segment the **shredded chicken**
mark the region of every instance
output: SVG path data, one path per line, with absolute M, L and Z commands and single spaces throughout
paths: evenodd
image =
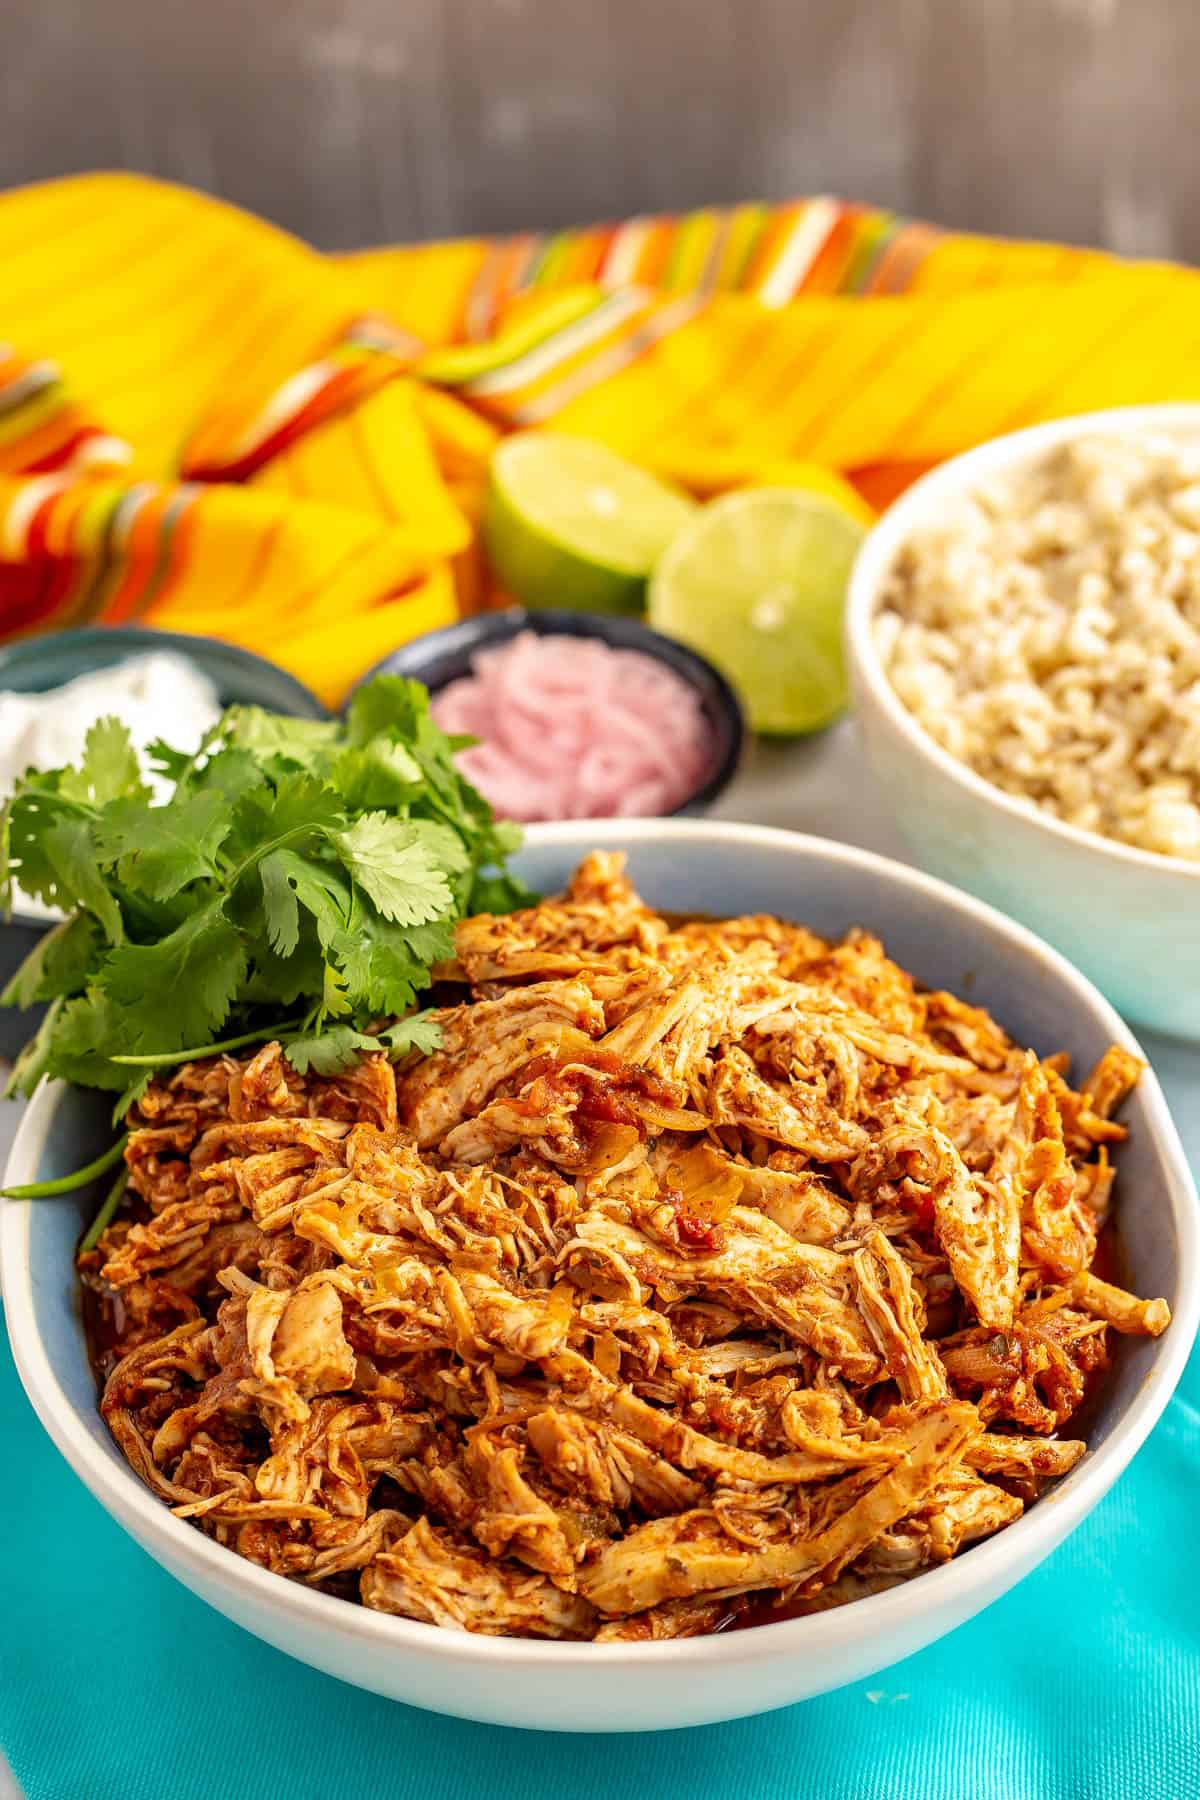
M 944 993 L 925 993 L 863 932 L 832 946 L 801 927 L 763 916 L 673 924 L 643 904 L 614 855 L 587 857 L 565 895 L 511 916 L 466 919 L 440 978 L 460 992 L 440 1013 L 442 1048 L 396 1068 L 374 1055 L 339 1077 L 298 1076 L 277 1046 L 185 1066 L 150 1085 L 131 1122 L 128 1200 L 95 1249 L 81 1255 L 105 1420 L 135 1471 L 178 1515 L 263 1567 L 372 1607 L 447 1628 L 510 1635 L 653 1641 L 840 1605 L 908 1579 L 1007 1525 L 1086 1453 L 1082 1438 L 1060 1435 L 1108 1358 L 1108 1332 L 1156 1335 L 1170 1323 L 1166 1302 L 1129 1295 L 1092 1269 L 1124 1129 L 1114 1115 L 1141 1071 L 1115 1047 L 1073 1091 L 1064 1059 L 1023 1052 L 988 1015 Z

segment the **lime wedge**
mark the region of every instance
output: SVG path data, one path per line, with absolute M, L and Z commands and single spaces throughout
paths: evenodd
M 534 608 L 558 607 L 605 612 L 636 612 L 644 605 L 647 578 L 665 547 L 696 513 L 694 502 L 597 442 L 552 433 L 528 432 L 505 439 L 493 454 L 483 530 L 485 550 L 498 585 L 514 599 Z
M 866 530 L 864 524 L 825 495 L 794 488 L 766 487 L 732 491 L 697 514 L 675 538 L 655 568 L 649 595 L 650 623 L 710 657 L 740 692 L 756 731 L 791 735 L 814 731 L 830 723 L 846 706 L 847 690 L 841 643 L 842 612 L 848 574 Z

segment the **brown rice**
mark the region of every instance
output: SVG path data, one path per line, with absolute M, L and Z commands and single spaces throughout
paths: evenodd
M 988 781 L 1071 824 L 1144 849 L 1200 862 L 1200 441 L 1144 432 L 1136 436 L 1089 436 L 1059 447 L 1030 466 L 1004 475 L 948 505 L 940 521 L 911 538 L 897 556 L 875 626 L 882 660 L 898 696 L 936 741 Z

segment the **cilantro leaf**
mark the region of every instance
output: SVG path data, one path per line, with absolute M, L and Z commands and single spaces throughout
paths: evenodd
M 193 777 L 191 785 L 219 793 L 231 805 L 252 789 L 265 787 L 267 780 L 266 771 L 248 751 L 233 748 L 219 750 Z
M 152 1076 L 122 1058 L 160 1059 L 231 1035 L 238 1045 L 274 1029 L 287 1041 L 303 1017 L 295 1051 L 297 1067 L 338 1070 L 369 1049 L 397 1056 L 432 1049 L 439 1034 L 433 1017 L 412 1011 L 440 961 L 453 953 L 453 925 L 470 904 L 497 910 L 532 897 L 503 871 L 515 828 L 500 825 L 454 763 L 455 744 L 436 727 L 421 685 L 388 677 L 361 688 L 343 722 L 279 719 L 256 708 L 230 708 L 191 756 L 156 743 L 150 761 L 175 792 L 152 806 L 126 733 L 115 719 L 94 727 L 78 767 L 25 774 L 0 816 L 0 897 L 11 899 L 14 884 L 71 915 L 47 934 L 3 992 L 5 1003 L 51 1002 L 43 1025 L 14 1070 L 14 1085 L 25 1088 L 44 1072 L 117 1093 L 118 1114 L 132 1106 Z
M 195 756 L 179 750 L 159 737 L 149 743 L 146 750 L 147 761 L 154 772 L 178 784 L 185 777 L 195 760 Z
M 353 929 L 334 938 L 330 947 L 352 993 L 356 1010 L 376 1015 L 406 1012 L 428 981 L 433 965 L 454 955 L 454 937 L 452 925 L 440 921 L 399 931 L 380 918 L 369 902 L 363 902 L 355 916 Z
M 413 955 L 430 967 L 439 962 L 453 958 L 455 942 L 455 918 L 444 918 L 417 927 L 407 928 L 404 933 L 405 940 Z
M 436 1009 L 425 1009 L 400 1020 L 377 1034 L 393 1059 L 413 1051 L 430 1054 L 440 1046 L 442 1040 L 440 1024 L 436 1021 Z
M 142 780 L 139 760 L 126 726 L 116 717 L 110 715 L 98 719 L 87 731 L 84 756 L 78 768 L 64 770 L 59 790 L 66 798 L 99 806 L 123 796 L 147 796 L 148 790 Z
M 234 746 L 251 752 L 259 759 L 276 755 L 304 766 L 309 765 L 316 755 L 336 744 L 339 728 L 336 721 L 293 718 L 269 712 L 257 707 L 241 705 L 230 708 L 226 715 L 228 740 Z
M 416 682 L 397 676 L 380 676 L 355 690 L 346 713 L 346 740 L 352 748 L 362 747 L 377 739 L 399 737 L 410 741 L 415 735 L 420 719 L 428 714 L 428 691 Z
M 284 842 L 302 843 L 342 829 L 347 821 L 340 795 L 317 777 L 302 771 L 286 771 L 273 785 L 269 783 L 241 794 L 233 809 L 233 830 L 226 849 L 231 858 L 240 859 L 238 873 Z
M 155 900 L 132 889 L 119 889 L 120 901 L 127 936 L 135 942 L 148 941 L 162 937 L 182 924 L 196 906 L 209 897 L 209 891 L 193 886 L 165 900 Z
M 534 904 L 538 896 L 528 886 L 510 874 L 492 871 L 477 874 L 471 886 L 467 909 L 470 913 L 506 914 Z
M 352 1004 L 349 997 L 348 983 L 334 965 L 326 963 L 324 968 L 320 1010 L 322 1014 L 343 1015 L 352 1011 Z
M 294 1038 L 285 1046 L 285 1055 L 294 1068 L 301 1074 L 312 1072 L 322 1076 L 335 1076 L 352 1066 L 360 1054 L 380 1051 L 381 1043 L 375 1036 L 364 1034 L 345 1024 L 329 1026 L 321 1033 Z
M 335 841 L 346 866 L 386 919 L 399 924 L 422 924 L 437 918 L 450 905 L 451 893 L 445 870 L 438 864 L 436 852 L 422 840 L 418 828 L 408 821 L 395 819 L 382 812 L 364 813 L 348 830 L 336 833 Z
M 218 792 L 202 790 L 161 806 L 147 806 L 138 798 L 119 798 L 106 807 L 95 827 L 95 838 L 101 857 L 116 865 L 119 880 L 126 886 L 157 900 L 169 899 L 194 880 L 217 876 L 216 855 L 232 824 L 224 797 Z
M 223 901 L 212 900 L 154 945 L 124 945 L 113 952 L 102 966 L 98 979 L 104 995 L 122 1009 L 122 1038 L 130 1045 L 129 1054 L 165 1051 L 206 1042 L 226 1019 L 247 972 L 247 956 L 238 930 L 225 914 Z
M 128 1081 L 128 1071 L 113 1065 L 110 1058 L 122 1052 L 125 1044 L 122 1011 L 106 993 L 91 986 L 86 994 L 65 1002 L 57 1020 L 52 1043 L 52 1068 L 54 1073 L 78 1084 L 113 1089 L 122 1089 Z
M 4 856 L 3 875 L 5 908 L 11 909 L 14 885 L 18 883 L 25 892 L 51 905 L 57 904 L 57 874 L 46 852 L 44 836 L 57 821 L 80 816 L 80 809 L 62 801 L 57 792 L 57 774 L 29 776 L 7 803 L 4 810 L 3 842 Z
M 252 938 L 251 967 L 238 1002 L 254 1005 L 267 1005 L 294 1010 L 298 1001 L 310 1001 L 322 992 L 326 960 L 310 922 L 302 918 L 298 948 L 287 956 L 281 956 L 271 948 L 264 935 Z
M 295 889 L 290 878 L 287 852 L 278 849 L 264 857 L 259 865 L 259 875 L 262 886 L 267 937 L 271 948 L 282 958 L 291 957 L 299 942 L 300 930 L 299 908 Z
M 352 911 L 352 897 L 350 887 L 338 866 L 284 847 L 270 852 L 260 864 L 260 874 L 270 864 L 270 872 L 263 876 L 264 902 L 267 907 L 267 931 L 270 944 L 283 955 L 290 954 L 276 938 L 281 934 L 284 942 L 291 941 L 293 950 L 299 937 L 292 938 L 293 914 L 284 896 L 284 889 L 291 893 L 293 907 L 297 901 L 314 918 L 320 943 L 326 948 L 349 925 Z
M 147 750 L 147 758 L 153 770 L 175 782 L 177 791 L 176 798 L 192 784 L 198 772 L 208 764 L 225 731 L 225 715 L 204 733 L 198 745 L 190 753 L 178 750 L 160 738 L 152 741 Z
M 471 868 L 472 860 L 459 832 L 442 822 L 431 820 L 408 820 L 415 841 L 424 844 L 435 861 L 441 863 L 449 874 L 463 874 Z
M 54 876 L 53 891 L 42 895 L 66 910 L 84 908 L 96 916 L 110 944 L 120 943 L 125 935 L 120 909 L 101 872 L 89 826 L 82 818 L 62 818 L 42 833 L 42 848 Z
M 330 762 L 330 779 L 352 810 L 407 806 L 418 795 L 422 780 L 420 767 L 403 745 L 380 738 L 361 747 L 346 749 Z
M 330 947 L 359 1009 L 375 1013 L 402 1012 L 408 1008 L 427 979 L 430 960 L 415 953 L 407 938 L 394 931 L 364 907 L 352 931 L 343 932 L 334 938 Z
M 58 1033 L 64 1001 L 60 996 L 51 1003 L 36 1033 L 24 1046 L 17 1057 L 3 1090 L 3 1099 L 10 1099 L 19 1093 L 30 1099 L 44 1074 L 49 1073 L 53 1065 L 56 1075 L 64 1072 L 56 1064 L 58 1052 Z
M 119 1095 L 114 1105 L 112 1116 L 114 1129 L 123 1122 L 131 1108 L 141 1099 L 155 1076 L 156 1071 L 151 1066 L 134 1072 L 133 1077 Z M 128 1075 L 130 1070 L 126 1069 L 124 1073 Z
M 41 937 L 0 994 L 0 1005 L 27 1008 L 58 995 L 72 995 L 83 988 L 96 952 L 98 935 L 93 919 L 86 913 L 76 912 L 61 921 Z

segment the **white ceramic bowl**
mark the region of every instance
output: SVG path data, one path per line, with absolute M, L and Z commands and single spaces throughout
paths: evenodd
M 1002 437 L 953 459 L 916 482 L 887 512 L 870 534 L 852 572 L 847 603 L 846 652 L 855 709 L 872 767 L 888 795 L 898 824 L 923 866 L 1024 922 L 1069 956 L 1127 1016 L 1148 1027 L 1189 1039 L 1200 1039 L 1200 866 L 1117 843 L 1026 807 L 952 757 L 925 732 L 895 692 L 879 658 L 873 624 L 884 585 L 898 550 L 914 533 L 938 519 L 948 498 L 986 483 L 1062 442 L 1098 431 L 1124 435 L 1150 427 L 1200 438 L 1200 406 L 1180 404 L 1124 408 L 1059 420 Z
M 1054 1549 L 1104 1495 L 1158 1419 L 1186 1361 L 1200 1305 L 1198 1207 L 1181 1146 L 1155 1078 L 1148 1074 L 1128 1104 L 1132 1141 L 1122 1150 L 1117 1191 L 1132 1278 L 1140 1293 L 1168 1297 L 1175 1321 L 1159 1341 L 1121 1339 L 1084 1459 L 1050 1497 L 997 1537 L 898 1589 L 822 1615 L 686 1642 L 624 1645 L 561 1644 L 469 1636 L 375 1613 L 282 1579 L 250 1564 L 174 1517 L 134 1476 L 99 1419 L 79 1318 L 72 1267 L 73 1243 L 98 1198 L 2 1204 L 0 1258 L 7 1323 L 22 1381 L 46 1428 L 71 1466 L 105 1508 L 151 1555 L 211 1605 L 277 1647 L 348 1682 L 434 1710 L 507 1725 L 560 1730 L 638 1730 L 696 1725 L 768 1710 L 866 1676 L 933 1641 L 1001 1595 Z M 924 875 L 859 850 L 769 829 L 698 821 L 609 821 L 533 828 L 518 866 L 534 886 L 551 891 L 592 845 L 629 850 L 633 877 L 652 902 L 671 910 L 770 911 L 809 922 L 830 935 L 858 921 L 882 934 L 893 953 L 927 982 L 967 992 L 1043 1053 L 1064 1047 L 1085 1067 L 1111 1040 L 1137 1047 L 1111 1008 L 1073 968 L 1021 928 Z M 26 1115 L 6 1173 L 9 1184 L 62 1173 L 96 1152 L 104 1140 L 104 1102 L 57 1085 L 42 1089 Z

